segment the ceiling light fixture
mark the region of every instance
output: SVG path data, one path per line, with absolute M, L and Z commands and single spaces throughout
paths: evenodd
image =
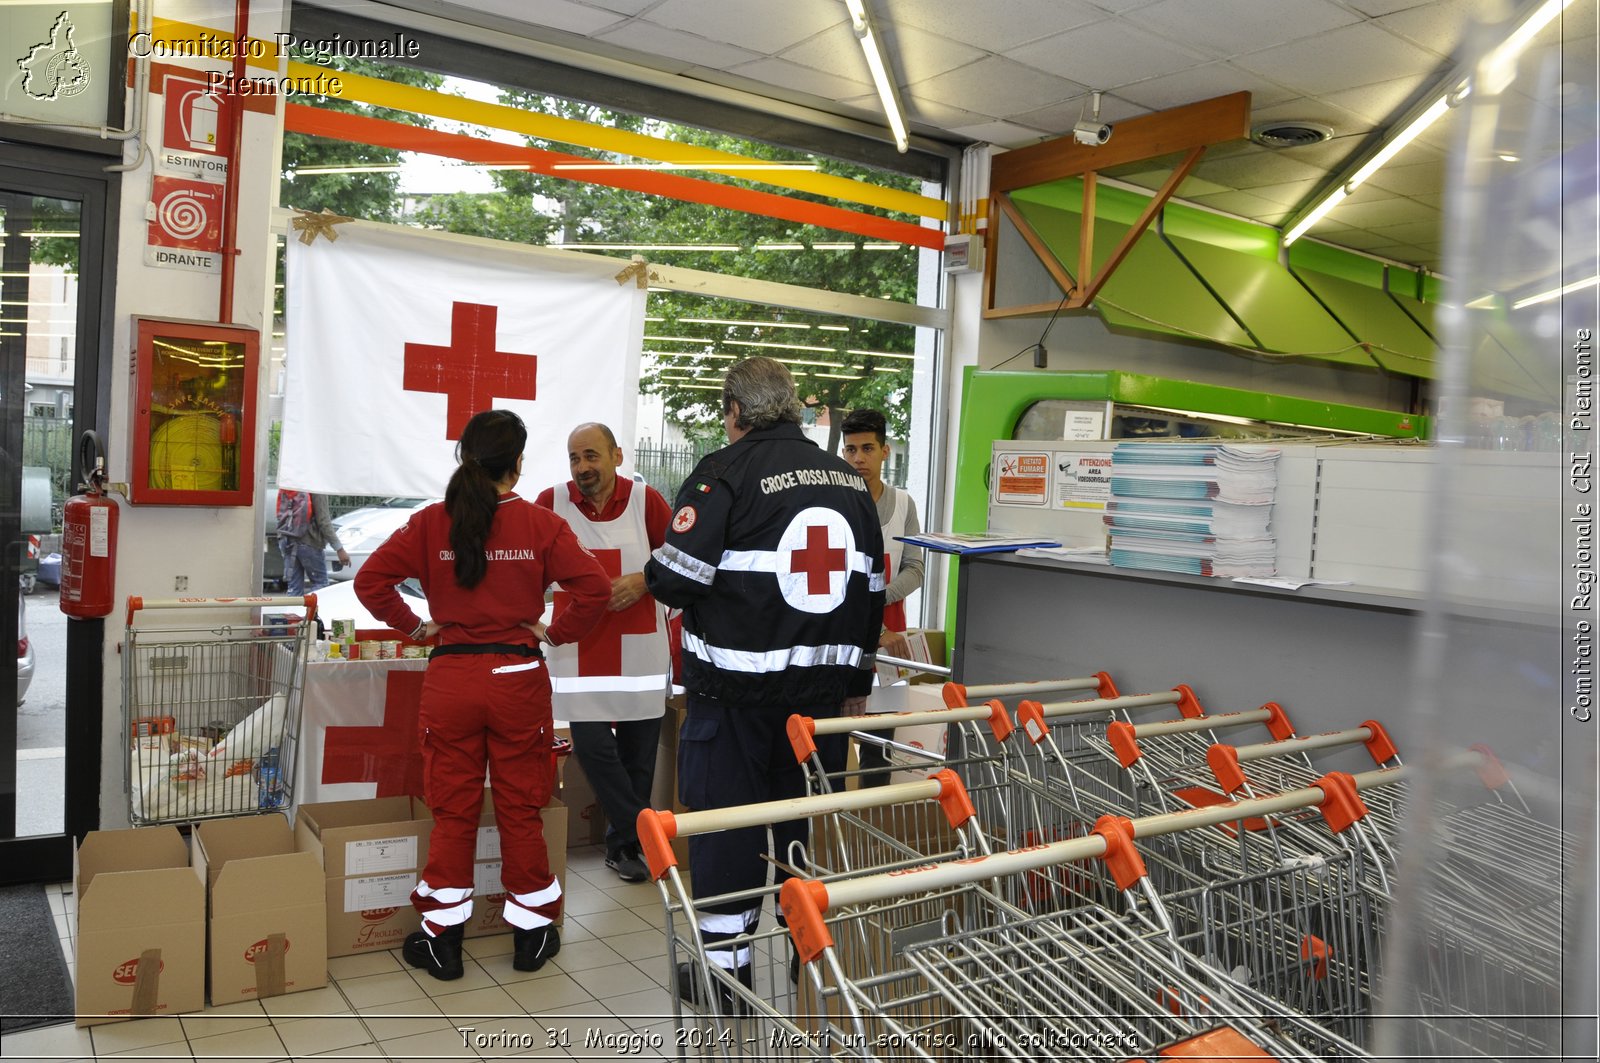
M 1430 96 L 1408 111 L 1391 128 L 1397 131 L 1364 157 L 1345 179 L 1335 184 L 1310 206 L 1290 219 L 1283 236 L 1283 247 L 1290 246 L 1405 147 L 1476 90 L 1488 94 L 1496 94 L 1504 89 L 1514 74 L 1516 60 L 1536 35 L 1570 4 L 1573 0 L 1548 0 L 1526 14 L 1502 43 L 1490 51 L 1478 65 L 1476 71 L 1461 66 L 1451 73 Z
M 829 347 L 757 341 L 735 340 L 726 340 L 729 345 L 776 349 L 805 351 L 821 353 L 833 353 L 833 348 Z
M 909 136 L 897 87 L 889 72 L 887 59 L 873 30 L 864 6 L 864 0 L 845 0 L 851 18 L 853 31 L 862 49 L 883 107 L 898 151 L 905 153 L 909 146 Z
M 1515 310 L 1550 301 L 1586 288 L 1596 286 L 1600 281 L 1600 274 L 1567 285 L 1523 298 L 1513 303 L 1511 308 Z
M 1478 78 L 1481 90 L 1488 95 L 1497 95 L 1509 85 L 1515 74 L 1516 60 L 1537 34 L 1571 4 L 1573 0 L 1546 0 L 1517 26 L 1504 42 L 1489 53 L 1480 64 Z
M 902 360 L 915 360 L 916 356 L 914 354 L 856 349 L 847 349 L 846 353 L 865 357 L 884 358 Z
M 680 323 L 707 324 L 743 327 L 807 329 L 813 326 L 806 323 L 727 319 L 691 318 L 680 318 Z

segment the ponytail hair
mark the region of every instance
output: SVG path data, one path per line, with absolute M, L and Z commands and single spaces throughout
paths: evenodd
M 515 470 L 526 444 L 527 432 L 522 420 L 514 413 L 504 410 L 488 410 L 474 415 L 464 429 L 455 449 L 458 465 L 447 486 L 444 503 L 451 522 L 449 538 L 454 555 L 454 570 L 457 583 L 464 589 L 472 589 L 485 577 L 487 565 L 486 544 L 499 501 L 496 483 Z

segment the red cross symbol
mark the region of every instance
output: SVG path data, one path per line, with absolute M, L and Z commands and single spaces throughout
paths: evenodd
M 458 302 L 452 303 L 451 342 L 449 346 L 406 343 L 402 388 L 409 391 L 444 393 L 447 397 L 446 438 L 456 441 L 472 415 L 492 408 L 496 399 L 535 399 L 537 356 L 495 350 L 497 306 Z
M 418 738 L 418 718 L 424 671 L 394 671 L 387 674 L 383 722 L 381 726 L 330 726 L 326 728 L 322 764 L 322 783 L 377 782 L 376 796 L 423 796 L 422 759 Z
M 630 606 L 618 612 L 606 612 L 593 630 L 578 643 L 578 675 L 583 676 L 614 676 L 622 674 L 622 636 L 630 634 L 652 634 L 658 629 L 654 599 L 647 593 Z M 607 576 L 614 580 L 621 575 L 621 551 L 617 549 L 591 549 L 591 553 L 599 560 Z M 568 592 L 558 590 L 554 597 L 555 617 L 560 617 L 571 597 Z
M 843 570 L 846 559 L 846 551 L 841 548 L 829 548 L 828 526 L 807 526 L 807 539 L 805 548 L 791 552 L 790 574 L 803 573 L 807 575 L 807 593 L 813 595 L 824 595 L 830 592 L 832 572 Z

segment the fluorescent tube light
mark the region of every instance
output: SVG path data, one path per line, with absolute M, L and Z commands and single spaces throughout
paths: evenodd
M 1479 67 L 1479 89 L 1489 95 L 1496 95 L 1505 89 L 1514 77 L 1517 59 L 1537 34 L 1571 4 L 1573 0 L 1547 0 L 1515 29 L 1505 41 L 1486 55 Z
M 887 60 L 873 31 L 862 0 L 845 0 L 852 22 L 852 28 L 861 46 L 898 150 L 903 153 L 908 150 L 909 138 L 896 86 L 889 74 Z
M 1426 106 L 1413 110 L 1396 125 L 1398 130 L 1342 182 L 1327 192 L 1325 196 L 1285 231 L 1283 242 L 1285 247 L 1291 245 L 1330 210 L 1369 178 L 1413 140 L 1474 91 L 1497 95 L 1509 84 L 1515 73 L 1516 60 L 1539 32 L 1559 15 L 1573 0 L 1547 0 L 1533 10 L 1517 25 L 1503 42 L 1487 53 L 1470 77 L 1459 69 L 1447 79 Z
M 1450 95 L 1441 95 L 1396 134 L 1383 144 L 1381 148 L 1350 177 L 1343 187 L 1346 194 L 1355 190 L 1418 136 L 1429 128 L 1451 108 Z
M 1520 309 L 1530 306 L 1550 301 L 1586 288 L 1596 286 L 1600 281 L 1600 274 L 1561 287 L 1536 294 L 1517 301 L 1512 304 L 1512 309 Z

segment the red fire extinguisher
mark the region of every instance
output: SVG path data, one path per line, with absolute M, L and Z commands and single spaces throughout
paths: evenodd
M 112 613 L 119 511 L 117 504 L 105 494 L 106 475 L 100 441 L 93 431 L 85 431 L 80 439 L 80 464 L 87 472 L 88 482 L 79 485 L 79 493 L 66 502 L 63 514 L 62 556 L 59 603 L 63 614 L 80 619 L 104 617 Z

